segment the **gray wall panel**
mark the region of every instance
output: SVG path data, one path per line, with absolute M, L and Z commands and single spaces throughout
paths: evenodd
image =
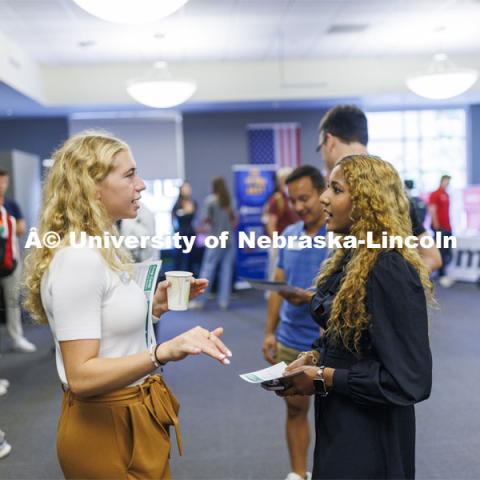
M 211 179 L 218 174 L 224 176 L 228 182 L 230 188 L 233 188 L 232 175 L 232 165 L 248 163 L 246 126 L 250 123 L 298 122 L 301 126 L 301 156 L 303 164 L 309 163 L 321 168 L 320 160 L 315 151 L 318 140 L 317 128 L 320 120 L 325 110 L 306 110 L 302 111 L 286 110 L 280 111 L 201 113 L 187 113 L 183 115 L 185 155 L 185 166 L 186 178 L 192 184 L 194 197 L 201 203 L 210 190 Z

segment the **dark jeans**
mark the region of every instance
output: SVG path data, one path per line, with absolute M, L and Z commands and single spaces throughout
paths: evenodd
M 439 277 L 442 277 L 446 275 L 446 268 L 450 262 L 452 258 L 452 253 L 450 247 L 443 247 L 443 246 L 439 248 L 442 260 L 442 266 L 439 270 Z M 442 229 L 436 230 L 432 228 L 435 239 L 437 231 L 441 235 L 442 243 L 443 245 L 443 237 L 447 237 L 452 235 L 452 232 L 447 230 Z
M 188 271 L 193 272 L 194 276 L 198 276 L 201 260 L 201 251 L 198 247 L 194 247 L 190 253 L 183 253 L 180 248 L 175 251 L 174 268 L 175 270 Z

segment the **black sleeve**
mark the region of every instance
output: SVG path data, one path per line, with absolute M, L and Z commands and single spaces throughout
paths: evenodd
M 378 404 L 404 406 L 426 399 L 430 395 L 432 378 L 432 362 L 428 334 L 428 321 L 426 301 L 423 289 L 416 271 L 397 252 L 387 252 L 380 256 L 369 277 L 367 288 L 367 303 L 371 318 L 370 332 L 372 343 L 373 355 L 359 361 L 349 369 L 335 369 L 333 382 L 334 391 L 348 396 L 357 403 L 367 405 Z
M 413 202 L 409 199 L 409 214 L 411 219 L 413 236 L 417 236 L 417 237 L 426 232 L 426 230 L 423 225 L 419 220 L 417 215 L 415 209 Z

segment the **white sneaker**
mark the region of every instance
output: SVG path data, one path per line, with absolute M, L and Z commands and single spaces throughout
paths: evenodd
M 5 436 L 4 432 L 0 431 L 0 458 L 7 456 L 10 452 L 12 448 L 11 445 L 6 442 Z
M 439 278 L 439 284 L 444 288 L 449 288 L 453 286 L 455 282 L 456 281 L 452 278 L 447 276 L 443 276 Z
M 3 385 L 0 385 L 0 396 L 2 396 L 6 394 L 8 390 L 8 388 Z
M 29 341 L 24 337 L 21 338 L 14 342 L 14 349 L 21 352 L 26 353 L 31 353 L 36 351 L 37 350 L 35 345 Z
M 3 387 L 8 388 L 10 386 L 10 382 L 6 379 L 0 379 L 0 386 L 5 386 Z
M 306 472 L 305 476 L 303 477 L 298 474 L 295 472 L 290 472 L 285 479 L 286 480 L 311 480 L 311 472 Z

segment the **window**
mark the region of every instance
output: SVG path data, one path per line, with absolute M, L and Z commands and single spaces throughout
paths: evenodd
M 464 109 L 446 109 L 444 110 L 429 110 L 374 112 L 367 113 L 370 139 L 368 149 L 370 154 L 377 155 L 393 164 L 397 169 L 403 179 L 410 179 L 414 180 L 417 192 L 421 194 L 429 193 L 437 188 L 442 174 L 448 174 L 452 176 L 451 185 L 452 190 L 463 189 L 467 185 L 466 134 L 466 114 Z
M 164 179 L 160 180 L 145 181 L 146 189 L 142 194 L 142 202 L 155 214 L 156 228 L 156 236 L 169 236 L 174 234 L 173 229 L 171 213 L 173 206 L 179 195 L 179 189 L 183 182 L 181 179 Z

